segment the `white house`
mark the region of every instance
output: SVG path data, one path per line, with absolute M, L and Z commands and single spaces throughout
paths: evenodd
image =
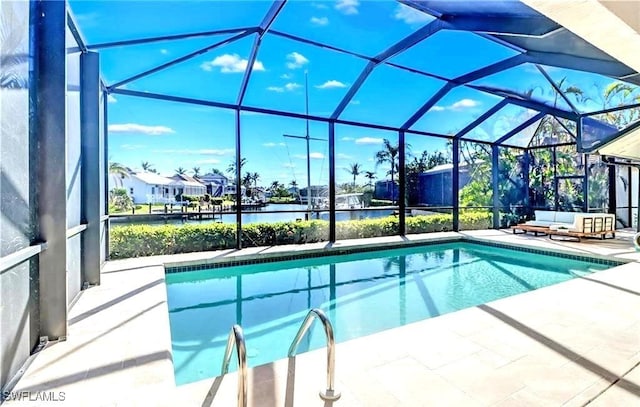
M 127 176 L 119 177 L 116 181 L 115 177 L 110 177 L 110 190 L 114 188 L 122 188 L 126 189 L 128 194 L 136 204 L 152 203 L 169 203 L 174 202 L 175 193 L 173 184 L 174 180 L 149 172 L 139 172 L 135 173 L 131 173 Z
M 201 196 L 206 193 L 206 186 L 195 179 L 194 178 L 184 174 L 177 174 L 170 178 L 174 182 L 170 183 L 174 190 L 174 196 L 179 194 L 182 195 L 194 195 Z

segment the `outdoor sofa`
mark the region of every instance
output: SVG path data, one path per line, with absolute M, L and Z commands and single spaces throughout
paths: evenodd
M 513 233 L 515 233 L 519 230 L 523 233 L 529 232 L 546 234 L 553 240 L 553 236 L 565 236 L 576 239 L 579 241 L 581 237 L 599 237 L 604 240 L 607 236 L 615 239 L 615 214 L 597 213 L 565 212 L 555 211 L 535 210 L 535 219 L 512 227 Z

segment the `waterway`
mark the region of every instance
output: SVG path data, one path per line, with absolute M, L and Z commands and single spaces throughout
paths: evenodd
M 269 223 L 274 222 L 294 221 L 298 219 L 305 219 L 308 215 L 306 205 L 292 204 L 269 204 L 264 207 L 256 210 L 247 211 L 242 214 L 242 224 L 247 224 L 263 222 Z M 216 215 L 215 219 L 191 220 L 183 221 L 179 219 L 160 220 L 137 222 L 139 221 L 125 221 L 122 219 L 112 219 L 112 223 L 117 225 L 134 224 L 192 224 L 217 222 L 228 223 L 236 223 L 236 214 L 233 212 L 220 215 Z M 365 209 L 354 211 L 336 211 L 336 221 L 386 217 L 392 214 L 394 210 L 391 208 L 365 208 Z M 328 220 L 329 216 L 329 211 L 311 211 L 311 219 L 317 219 Z

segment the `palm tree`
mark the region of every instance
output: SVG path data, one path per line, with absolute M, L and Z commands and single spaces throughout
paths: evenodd
M 211 170 L 211 174 L 222 175 L 223 175 L 223 172 L 220 170 L 216 168 L 212 168 Z
M 246 172 L 244 176 L 241 181 L 242 181 L 242 185 L 245 187 L 247 196 L 251 196 L 251 184 L 253 180 L 252 174 L 250 172 Z
M 391 178 L 392 190 L 391 199 L 394 200 L 394 191 L 395 181 L 394 176 L 398 168 L 399 145 L 392 145 L 388 139 L 384 139 L 383 142 L 384 146 L 383 150 L 377 152 L 375 156 L 376 161 L 376 165 L 384 164 L 386 163 L 390 164 L 390 169 L 388 172 Z
M 368 185 L 371 190 L 372 188 L 372 182 L 376 177 L 375 172 L 369 171 L 365 171 L 364 176 L 369 180 Z
M 127 168 L 123 165 L 119 163 L 115 162 L 109 162 L 109 173 L 112 174 L 117 175 L 121 177 L 129 176 L 129 172 Z
M 108 167 L 109 174 L 114 176 L 114 182 L 122 188 L 122 179 L 129 176 L 129 172 L 127 168 L 123 165 L 119 163 L 115 162 L 109 162 L 109 169 Z
M 147 161 L 142 161 L 141 166 L 143 171 L 150 172 L 154 172 L 153 165 Z
M 237 169 L 236 166 L 236 162 L 234 159 L 229 165 L 227 169 L 227 172 L 233 176 L 231 177 L 235 177 Z M 240 171 L 242 171 L 242 169 L 247 162 L 246 158 L 241 158 L 240 163 Z
M 177 167 L 179 168 L 175 169 L 176 174 L 181 175 L 185 174 L 186 173 L 186 169 L 182 167 Z
M 254 187 L 255 188 L 257 189 L 257 182 L 260 178 L 260 176 L 257 172 L 253 172 L 251 175 L 251 180 L 253 181 Z
M 280 183 L 280 182 L 276 180 L 277 181 L 273 181 L 270 186 L 269 189 L 270 192 L 274 193 L 282 187 L 284 186 Z
M 352 175 L 353 175 L 353 187 L 355 187 L 356 179 L 357 176 L 360 175 L 361 171 L 361 165 L 358 163 L 353 163 L 349 165 L 349 167 L 345 170 L 348 172 Z
M 194 174 L 192 175 L 195 177 L 199 177 L 200 175 L 200 167 L 193 167 L 192 169 Z
M 298 184 L 296 180 L 292 180 L 289 184 L 292 188 L 296 188 L 297 190 Z

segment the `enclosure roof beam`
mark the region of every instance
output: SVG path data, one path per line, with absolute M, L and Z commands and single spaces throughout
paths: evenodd
M 96 50 L 115 47 L 138 45 L 156 42 L 178 40 L 191 38 L 212 36 L 226 34 L 234 34 L 257 29 L 254 27 L 246 27 L 242 28 L 226 29 L 198 32 L 181 34 L 160 36 L 127 40 L 100 43 L 87 45 L 89 50 Z
M 402 129 L 408 129 L 412 126 L 432 107 L 438 102 L 451 90 L 456 87 L 494 74 L 519 65 L 529 60 L 526 54 L 519 54 L 512 57 L 484 67 L 453 79 L 449 82 L 427 101 L 402 125 Z
M 549 114 L 555 116 L 570 120 L 575 120 L 580 116 L 570 112 L 556 108 L 548 106 L 542 103 L 529 99 L 525 99 L 517 98 L 509 96 L 505 98 L 509 103 L 515 105 L 526 108 Z
M 617 79 L 628 74 L 628 68 L 616 61 L 609 61 L 592 58 L 582 57 L 559 53 L 536 51 L 528 51 L 527 54 L 533 63 L 574 70 L 590 72 L 612 77 Z
M 544 116 L 538 124 L 538 125 L 527 145 L 526 149 L 530 149 L 531 148 L 531 144 L 536 136 L 540 130 L 545 120 Z M 550 120 L 548 119 L 546 119 L 546 120 Z
M 231 43 L 250 35 L 257 31 L 257 28 L 253 28 L 226 39 L 177 58 L 148 70 L 125 79 L 112 85 L 108 86 L 108 90 L 110 93 L 114 89 L 128 83 L 155 73 L 205 53 L 220 46 Z
M 70 47 L 69 51 L 74 52 L 74 51 L 78 52 L 79 51 L 85 53 L 89 50 L 87 47 L 86 42 L 78 28 L 77 24 L 74 22 L 76 21 L 75 17 L 70 9 L 71 8 L 67 8 L 67 26 L 71 32 L 79 47 Z
M 568 97 L 560 88 L 550 76 L 543 67 L 538 64 L 535 64 L 536 67 L 550 84 L 553 88 L 565 101 L 575 114 L 579 114 L 578 110 Z
M 458 132 L 453 138 L 460 138 L 472 130 L 480 124 L 486 120 L 501 109 L 509 103 L 504 99 L 483 114 L 475 120 Z
M 339 117 L 371 73 L 378 65 L 390 59 L 396 55 L 410 48 L 416 44 L 434 34 L 442 29 L 442 21 L 435 20 L 397 42 L 370 60 L 338 105 L 331 116 L 332 119 L 336 119 Z
M 556 117 L 554 116 L 553 118 L 561 125 L 574 140 L 576 139 L 576 135 L 563 123 Z
M 510 138 L 517 134 L 544 117 L 547 113 L 540 112 L 527 120 L 504 135 L 493 143 L 493 145 L 500 145 Z
M 272 5 L 263 19 L 258 28 L 258 34 L 255 38 L 241 84 L 236 103 L 238 106 L 242 105 L 247 88 L 253 69 L 261 43 L 263 37 L 268 31 L 278 15 L 286 3 L 286 0 L 276 0 Z
M 632 104 L 623 106 L 618 106 L 609 108 L 583 114 L 583 116 L 591 116 L 615 112 L 622 110 L 632 109 L 636 108 L 640 108 L 640 103 L 636 103 Z
M 118 88 L 114 88 L 111 93 L 126 96 L 140 97 L 151 99 L 206 106 L 225 109 L 236 110 L 258 113 L 268 114 L 299 119 L 306 119 L 323 122 L 334 122 L 337 124 L 346 125 L 398 132 L 400 129 L 396 127 L 359 122 L 339 119 L 335 120 L 325 117 L 276 110 L 256 107 L 244 106 L 238 106 L 234 104 L 183 97 Z M 442 134 L 419 131 L 409 130 L 408 133 L 447 139 L 451 139 L 451 136 Z

